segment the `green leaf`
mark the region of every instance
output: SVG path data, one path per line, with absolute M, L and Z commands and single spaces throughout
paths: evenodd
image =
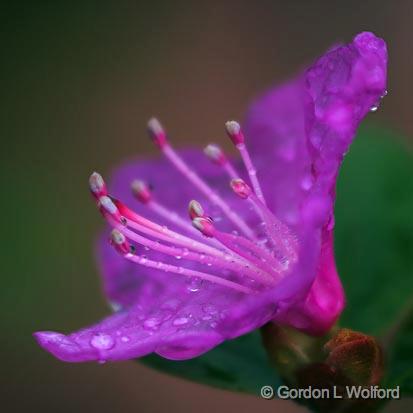
M 403 395 L 413 394 L 413 357 L 411 351 L 413 347 L 413 323 L 411 312 L 404 315 L 405 322 L 395 329 L 400 320 L 400 314 L 406 312 L 406 307 L 412 298 L 413 285 L 413 158 L 407 148 L 403 146 L 400 139 L 389 132 L 370 127 L 362 129 L 345 159 L 340 175 L 337 189 L 335 243 L 337 264 L 347 296 L 347 305 L 341 320 L 341 325 L 368 334 L 379 336 L 385 335 L 390 328 L 394 337 L 390 343 L 387 373 L 385 383 L 399 384 Z
M 211 386 L 235 391 L 246 392 L 259 395 L 262 386 L 269 385 L 276 387 L 280 384 L 280 380 L 274 369 L 270 367 L 267 356 L 261 342 L 260 332 L 256 331 L 249 334 L 224 343 L 200 357 L 183 361 L 170 361 L 155 355 L 148 356 L 140 360 L 146 365 L 167 373 Z

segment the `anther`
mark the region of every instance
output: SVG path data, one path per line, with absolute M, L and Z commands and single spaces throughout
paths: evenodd
M 167 139 L 165 131 L 158 119 L 154 118 L 151 118 L 148 122 L 147 126 L 149 135 L 150 137 L 154 142 L 160 149 L 164 148 L 167 143 Z
M 236 194 L 243 199 L 247 199 L 250 195 L 251 193 L 251 189 L 242 179 L 238 178 L 230 180 L 230 185 L 235 194 Z
M 131 246 L 124 235 L 118 230 L 117 229 L 113 229 L 111 233 L 111 237 L 110 239 L 111 243 L 114 247 L 119 253 L 124 255 L 125 254 L 131 253 L 132 249 Z
M 204 210 L 199 202 L 195 200 L 192 200 L 189 202 L 188 209 L 189 216 L 191 219 L 192 220 L 199 217 L 204 217 L 205 215 Z
M 241 130 L 241 128 L 238 122 L 234 121 L 227 121 L 225 125 L 227 133 L 229 137 L 235 145 L 236 145 L 240 144 L 244 142 L 244 136 Z
M 93 172 L 90 177 L 89 180 L 89 187 L 92 194 L 96 199 L 98 199 L 103 196 L 107 196 L 107 190 L 106 185 L 102 177 L 99 173 L 95 172 Z
M 134 180 L 131 184 L 131 186 L 132 192 L 136 199 L 137 199 L 144 204 L 146 204 L 151 201 L 152 197 L 152 195 L 150 189 L 146 183 L 144 181 L 140 180 Z
M 99 198 L 99 200 L 98 205 L 104 215 L 107 214 L 109 215 L 117 221 L 121 222 L 121 223 L 125 224 L 125 219 L 120 213 L 118 208 L 109 196 L 103 196 Z
M 215 229 L 213 224 L 210 219 L 202 217 L 197 217 L 192 220 L 192 222 L 193 226 L 201 232 L 204 236 L 209 237 L 213 237 L 214 231 Z
M 214 163 L 221 166 L 228 162 L 227 158 L 222 150 L 218 145 L 214 144 L 208 144 L 204 149 L 204 154 Z

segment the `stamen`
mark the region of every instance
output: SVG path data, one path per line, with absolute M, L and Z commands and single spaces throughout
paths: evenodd
M 228 135 L 238 150 L 240 154 L 245 166 L 249 176 L 252 186 L 256 195 L 261 201 L 264 204 L 266 204 L 262 190 L 259 181 L 257 177 L 257 172 L 254 167 L 253 163 L 246 146 L 244 142 L 245 140 L 241 127 L 238 122 L 234 121 L 230 121 L 226 123 L 226 130 Z
M 225 164 L 228 160 L 221 148 L 218 145 L 214 144 L 208 144 L 204 149 L 204 154 L 214 163 L 221 166 Z
M 110 222 L 115 228 L 117 232 L 122 231 L 123 239 L 120 241 L 125 241 L 125 236 L 131 240 L 150 249 L 179 259 L 183 259 L 200 263 L 205 265 L 212 266 L 217 269 L 225 269 L 230 270 L 239 275 L 244 275 L 250 278 L 261 282 L 265 285 L 273 285 L 273 280 L 269 279 L 268 275 L 264 274 L 256 267 L 248 263 L 243 263 L 237 262 L 231 255 L 226 255 L 225 259 L 216 257 L 213 257 L 184 249 L 159 243 L 159 241 L 152 241 L 126 228 L 122 227 L 114 222 Z M 122 247 L 126 250 L 130 245 Z
M 119 231 L 115 230 L 115 236 L 112 231 L 112 244 L 126 259 L 144 266 L 161 270 L 165 272 L 169 272 L 183 275 L 189 277 L 193 277 L 201 279 L 220 285 L 227 287 L 246 294 L 251 294 L 255 292 L 251 289 L 235 282 L 207 273 L 163 263 L 154 261 L 142 256 L 136 256 L 129 251 L 125 252 L 123 248 L 117 248 L 118 244 L 117 240 L 122 239 L 122 235 Z
M 108 214 L 116 221 L 125 224 L 125 221 L 118 208 L 115 204 L 110 197 L 105 195 L 105 196 L 100 197 L 98 201 L 98 206 L 102 213 L 103 214 Z
M 237 195 L 243 199 L 247 199 L 250 195 L 251 193 L 251 189 L 243 180 L 239 178 L 236 178 L 230 181 L 230 185 L 233 190 Z
M 150 190 L 148 186 L 144 181 L 140 180 L 134 180 L 131 184 L 131 188 L 134 195 L 141 203 L 146 204 L 152 199 L 152 195 Z
M 145 205 L 159 216 L 175 225 L 197 237 L 199 237 L 199 232 L 194 230 L 193 226 L 188 223 L 188 221 L 179 216 L 176 212 L 172 211 L 164 206 L 153 198 L 150 188 L 144 181 L 140 180 L 134 180 L 131 185 L 131 189 L 137 200 Z
M 118 252 L 122 254 L 126 254 L 131 252 L 131 247 L 129 243 L 126 239 L 123 233 L 116 229 L 113 229 L 111 233 L 111 240 L 110 238 L 111 243 Z
M 151 221 L 131 210 L 125 205 L 118 200 L 114 199 L 113 200 L 122 216 L 126 219 L 125 225 L 138 231 L 153 237 L 159 239 L 185 247 L 191 250 L 219 257 L 224 257 L 225 254 L 221 251 L 215 248 L 171 230 L 165 226 L 162 226 Z
M 151 138 L 157 146 L 161 149 L 167 144 L 167 139 L 166 134 L 162 126 L 158 120 L 159 119 L 157 119 L 153 117 L 148 122 L 148 132 Z
M 205 236 L 209 238 L 215 237 L 214 236 L 215 229 L 214 227 L 211 221 L 211 220 L 208 219 L 200 216 L 201 217 L 196 217 L 192 220 L 193 226 L 197 229 Z
M 93 172 L 90 177 L 89 180 L 89 187 L 92 194 L 96 199 L 98 199 L 103 196 L 107 196 L 107 189 L 104 181 L 102 177 L 99 173 L 95 172 Z
M 243 260 L 206 245 L 198 242 L 153 223 L 130 210 L 119 201 L 106 196 L 100 199 L 99 206 L 103 215 L 114 228 L 120 229 L 130 239 L 156 251 L 177 257 L 184 257 L 187 259 L 201 263 L 213 265 L 218 268 L 230 269 L 239 274 L 243 274 L 253 279 L 260 280 L 266 285 L 270 284 L 265 275 L 260 274 L 259 269 Z M 184 249 L 160 244 L 159 241 L 152 241 L 136 233 L 129 230 L 128 227 L 136 229 L 141 232 L 146 233 L 158 239 L 163 239 L 170 243 L 182 244 L 186 247 Z M 117 243 L 117 249 L 125 251 L 129 247 L 124 242 L 124 238 L 119 237 L 114 239 Z M 171 233 L 174 237 L 172 238 L 166 234 Z M 146 228 L 142 223 L 147 224 Z M 189 250 L 195 250 L 195 253 Z
M 252 242 L 243 237 L 232 234 L 228 234 L 217 230 L 209 219 L 200 217 L 198 217 L 192 221 L 195 228 L 196 228 L 207 237 L 213 237 L 229 250 L 235 253 L 263 271 L 266 276 L 270 275 L 272 279 L 277 278 L 279 271 L 283 268 L 280 268 L 280 264 L 276 262 L 272 256 Z
M 190 217 L 192 221 L 195 218 L 200 217 L 204 217 L 205 215 L 204 210 L 199 202 L 195 200 L 191 200 L 189 203 L 188 208 L 189 217 Z
M 221 148 L 217 145 L 213 144 L 209 144 L 204 148 L 204 152 L 209 159 L 214 163 L 218 165 L 223 167 L 231 179 L 238 177 L 239 175 Z
M 155 141 L 169 161 L 195 186 L 213 203 L 217 205 L 232 222 L 248 237 L 255 240 L 255 234 L 242 219 L 239 215 L 235 213 L 227 203 L 199 177 L 173 149 L 172 146 L 167 143 L 166 139 L 162 139 L 165 135 L 162 128 L 162 133 L 158 132 L 156 136 L 158 136 Z M 155 123 L 156 127 L 152 127 L 155 120 L 151 119 L 152 124 L 148 125 L 151 132 L 152 138 L 156 133 L 159 122 Z M 157 142 L 159 141 L 163 142 L 160 144 Z

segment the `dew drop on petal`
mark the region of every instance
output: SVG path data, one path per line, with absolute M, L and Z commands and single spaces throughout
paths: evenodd
M 126 343 L 130 341 L 130 338 L 127 336 L 123 336 L 120 338 L 121 342 Z
M 143 324 L 144 329 L 149 330 L 155 330 L 158 328 L 162 321 L 161 319 L 155 317 L 151 317 L 151 318 L 146 319 Z
M 90 341 L 90 345 L 95 348 L 101 350 L 108 350 L 114 347 L 115 343 L 115 341 L 112 336 L 102 333 L 98 333 L 94 335 L 93 336 Z
M 202 280 L 198 278 L 191 278 L 188 282 L 187 289 L 188 291 L 193 293 L 198 292 L 201 288 L 202 284 Z
M 306 191 L 307 191 L 312 188 L 313 182 L 313 177 L 309 174 L 305 176 L 304 176 L 301 181 L 301 188 Z
M 176 326 L 181 326 L 187 324 L 189 320 L 187 317 L 180 317 L 176 318 L 173 322 L 173 325 Z

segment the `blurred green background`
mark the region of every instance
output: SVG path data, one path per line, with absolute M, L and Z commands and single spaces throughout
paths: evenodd
M 137 411 L 154 412 L 166 409 L 179 412 L 236 409 L 240 411 L 306 411 L 287 402 L 270 402 L 213 389 L 166 376 L 132 362 L 74 365 L 60 363 L 40 349 L 31 337 L 33 331 L 41 329 L 69 331 L 91 323 L 107 313 L 108 309 L 100 290 L 99 275 L 93 258 L 93 242 L 102 222 L 90 200 L 87 188 L 87 177 L 95 169 L 106 175 L 122 160 L 136 153 L 149 154 L 154 152 L 145 135 L 146 120 L 153 115 L 159 116 L 172 132 L 177 146 L 192 142 L 216 141 L 226 145 L 222 124 L 229 118 L 241 118 L 250 99 L 263 89 L 289 76 L 337 41 L 350 39 L 358 32 L 369 29 L 387 40 L 390 52 L 389 93 L 379 111 L 371 116 L 376 123 L 389 127 L 408 137 L 413 135 L 411 108 L 413 62 L 411 54 L 413 2 L 409 1 L 262 1 L 155 2 L 112 2 L 96 1 L 74 2 L 1 2 L 2 89 L 1 118 L 2 136 L 1 166 L 3 232 L 2 237 L 2 287 L 0 291 L 2 308 L 1 367 L 1 404 L 5 412 L 41 411 Z M 386 411 L 406 411 L 409 401 L 400 401 L 388 407 Z

